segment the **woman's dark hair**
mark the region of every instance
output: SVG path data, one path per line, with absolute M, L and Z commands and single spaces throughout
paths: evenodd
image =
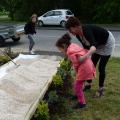
M 65 29 L 70 29 L 70 27 L 82 26 L 81 25 L 81 24 L 80 20 L 76 17 L 70 17 L 67 21 L 65 27 L 67 28 Z
M 68 33 L 64 34 L 61 38 L 60 37 L 56 43 L 56 46 L 59 47 L 64 48 L 65 46 L 69 46 L 71 43 L 71 38 L 69 34 Z

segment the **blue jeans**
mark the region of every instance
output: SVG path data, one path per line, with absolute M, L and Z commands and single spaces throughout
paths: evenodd
M 29 46 L 29 51 L 31 51 L 35 43 L 33 37 L 33 35 L 32 34 L 28 34 L 28 38 L 30 43 Z

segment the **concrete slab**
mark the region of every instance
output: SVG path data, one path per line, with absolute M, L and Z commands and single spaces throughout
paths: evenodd
M 20 65 L 21 66 L 17 67 L 12 63 L 11 62 L 6 64 L 0 68 L 0 73 L 1 71 L 0 78 L 0 120 L 29 120 L 33 114 L 36 109 L 37 105 L 44 95 L 47 90 L 48 87 L 52 81 L 52 77 L 56 72 L 59 65 L 59 62 L 55 56 L 50 57 L 50 56 L 44 57 L 46 56 L 32 55 L 18 55 L 20 56 L 13 61 Z

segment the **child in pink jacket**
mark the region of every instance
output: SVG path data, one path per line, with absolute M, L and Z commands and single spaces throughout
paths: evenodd
M 70 38 L 69 34 L 66 34 L 62 36 L 56 43 L 57 48 L 63 53 L 68 56 L 68 57 L 71 61 L 76 72 L 76 79 L 74 83 L 74 90 L 76 97 L 77 95 L 78 101 L 78 103 L 72 108 L 84 108 L 86 106 L 86 102 L 83 90 L 84 84 L 85 81 L 92 80 L 94 78 L 95 74 L 95 68 L 90 57 L 89 55 L 88 57 L 88 51 L 86 49 L 82 48 L 78 45 L 74 43 L 69 42 L 71 41 L 71 36 Z

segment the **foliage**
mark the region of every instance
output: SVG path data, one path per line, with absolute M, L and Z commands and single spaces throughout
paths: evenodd
M 120 1 L 118 0 L 113 0 L 115 1 L 111 0 L 107 0 L 103 5 L 97 7 L 96 11 L 96 15 L 95 13 L 93 20 L 98 22 L 101 23 L 116 23 L 114 22 L 119 23 L 120 21 L 119 22 L 120 19 L 120 6 L 119 8 L 120 4 Z
M 49 112 L 48 105 L 45 101 L 41 101 L 43 102 L 39 102 L 41 103 L 39 104 L 36 112 L 34 116 L 36 120 L 49 120 Z
M 66 58 L 61 61 L 60 62 L 60 68 L 65 70 L 66 71 L 70 71 L 71 67 L 71 62 Z
M 104 96 L 98 99 L 93 99 L 92 96 L 96 91 L 98 87 L 98 78 L 95 80 L 93 80 L 93 86 L 90 92 L 85 92 L 87 103 L 87 107 L 84 109 L 80 109 L 74 110 L 76 109 L 71 109 L 71 106 L 77 101 L 73 100 L 67 100 L 68 109 L 71 110 L 69 113 L 65 112 L 64 114 L 54 114 L 51 120 L 118 120 L 120 119 L 120 115 L 118 111 L 120 111 L 120 79 L 119 81 L 120 75 L 120 58 L 111 58 L 107 65 L 106 72 L 107 73 L 105 83 L 105 87 Z
M 14 53 L 13 52 L 11 49 L 10 45 L 9 47 L 5 48 L 3 52 L 5 54 L 3 55 L 8 55 L 9 56 L 8 59 L 13 58 L 17 57 L 17 52 L 16 54 Z M 11 58 L 9 58 L 9 57 L 10 57 Z
M 63 85 L 63 81 L 60 75 L 58 74 L 57 74 L 53 76 L 52 81 L 53 79 L 53 85 L 54 83 L 55 87 L 62 87 Z
M 5 9 L 1 9 L 0 12 L 0 16 L 8 15 L 8 13 Z
M 1 51 L 2 55 L 0 56 L 0 65 L 2 65 L 10 61 L 10 58 L 13 59 L 18 56 L 17 55 L 19 55 L 17 53 L 16 54 L 12 52 L 11 48 L 10 47 L 8 47 L 4 49 L 3 53 Z M 7 56 L 7 55 L 9 55 Z M 8 57 L 8 56 L 10 56 Z M 9 58 L 9 57 L 11 57 Z
M 8 62 L 9 61 L 10 61 L 8 57 L 4 56 L 0 56 L 0 65 L 2 65 Z
M 1 4 L 5 10 L 9 12 L 9 16 L 10 16 L 12 20 L 14 20 L 14 16 L 16 12 L 20 7 L 22 2 L 22 0 L 1 0 Z
M 101 1 L 95 0 L 71 0 L 69 3 L 69 0 L 48 0 L 34 0 L 34 3 L 33 0 L 1 0 L 0 3 L 0 10 L 3 9 L 4 9 L 9 12 L 9 16 L 13 19 L 22 21 L 29 20 L 31 14 L 35 13 L 39 16 L 48 11 L 48 10 L 66 8 L 66 9 L 70 9 L 75 15 L 76 16 L 80 18 L 81 22 L 86 23 L 95 23 L 93 22 L 100 23 L 119 23 L 120 21 L 120 1 L 118 0 L 99 0 Z
M 57 103 L 59 99 L 59 98 L 56 91 L 50 91 L 49 94 L 48 99 L 48 103 L 53 104 Z

